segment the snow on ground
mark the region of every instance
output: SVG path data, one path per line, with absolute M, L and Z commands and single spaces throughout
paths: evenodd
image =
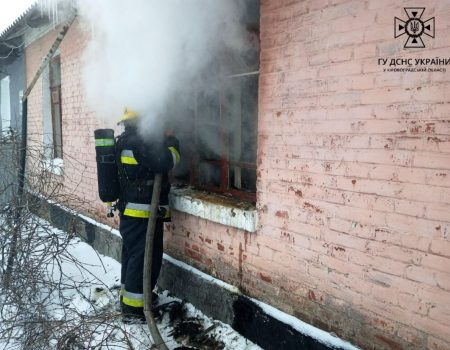
M 97 254 L 92 247 L 76 238 L 68 249 L 72 256 L 85 265 L 86 271 L 82 272 L 72 264 L 68 263 L 62 267 L 64 271 L 75 280 L 83 280 L 88 272 L 98 278 L 98 282 L 89 288 L 84 288 L 79 291 L 73 290 L 73 306 L 77 308 L 80 313 L 88 314 L 92 312 L 91 307 L 92 301 L 97 308 L 118 309 L 118 289 L 120 285 L 120 263 L 111 258 Z M 219 325 L 209 334 L 218 337 L 225 345 L 224 349 L 230 350 L 239 349 L 256 350 L 260 348 L 240 335 L 228 325 L 216 320 L 211 319 L 205 316 L 191 304 L 185 304 L 188 318 L 199 318 L 206 329 L 214 324 Z M 124 339 L 130 337 L 135 349 L 148 349 L 151 341 L 147 325 L 125 325 L 118 319 L 113 322 L 122 328 L 122 332 L 117 332 L 117 339 Z M 168 314 L 164 314 L 161 320 L 158 324 L 161 334 L 167 345 L 171 349 L 183 345 L 176 341 L 169 335 L 174 329 Z M 158 306 L 181 300 L 170 296 L 168 291 L 163 291 L 159 295 Z M 101 342 L 103 336 L 102 332 L 98 331 L 97 341 Z M 117 347 L 110 347 L 111 350 Z M 105 326 L 103 330 L 109 328 Z
M 31 326 L 26 321 L 18 324 L 19 328 L 14 331 L 14 335 L 10 340 L 0 336 L 0 349 L 23 349 L 23 336 L 35 332 L 40 342 L 36 349 L 109 349 L 113 350 L 124 349 L 150 349 L 152 341 L 146 324 L 123 324 L 119 308 L 118 295 L 120 284 L 120 263 L 111 258 L 99 254 L 89 245 L 76 238 L 67 239 L 67 234 L 52 227 L 40 218 L 31 217 L 37 228 L 39 239 L 44 243 L 36 245 L 39 247 L 49 243 L 48 237 L 53 237 L 52 242 L 60 248 L 64 242 L 69 244 L 53 259 L 45 259 L 44 274 L 50 281 L 43 281 L 39 299 L 47 310 L 43 315 L 49 315 L 47 319 L 38 321 Z M 220 349 L 233 350 L 237 349 L 256 350 L 260 348 L 237 333 L 228 325 L 205 316 L 193 306 L 171 296 L 167 290 L 159 293 L 157 312 L 157 324 L 163 338 L 170 349 L 192 346 L 195 342 L 207 345 L 197 347 L 204 349 Z M 196 338 L 194 330 L 200 331 L 209 328 Z M 42 341 L 42 333 L 49 335 Z M 36 319 L 34 312 L 30 318 Z M 47 253 L 50 249 L 41 249 Z M 60 239 L 55 241 L 54 236 Z

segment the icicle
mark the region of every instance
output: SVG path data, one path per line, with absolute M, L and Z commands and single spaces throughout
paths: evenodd
M 53 1 L 53 16 L 54 24 L 58 23 L 58 5 L 57 1 Z
M 39 0 L 40 14 L 42 18 L 43 15 L 43 11 L 44 13 L 43 8 L 43 0 L 41 0 L 40 2 Z
M 45 14 L 49 17 L 54 28 L 55 27 L 56 27 L 59 22 L 59 16 L 58 5 L 61 0 L 39 0 L 40 11 L 42 17 Z

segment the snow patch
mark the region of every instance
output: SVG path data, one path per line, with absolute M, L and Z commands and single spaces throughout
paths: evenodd
M 78 212 L 55 201 L 47 198 L 41 194 L 39 193 L 33 192 L 29 192 L 32 194 L 44 200 L 50 204 L 56 206 L 61 209 L 72 215 L 77 217 L 91 224 L 111 233 L 119 237 L 121 237 L 119 230 L 115 229 L 112 227 L 108 225 L 99 222 L 94 219 L 79 213 Z
M 119 230 L 115 229 L 114 228 L 110 226 L 99 222 L 87 216 L 77 213 L 76 215 L 80 218 L 100 228 L 112 233 L 113 234 L 117 236 L 121 237 Z
M 53 158 L 55 159 L 44 159 L 43 162 L 43 169 L 47 171 L 56 175 L 61 176 L 64 174 L 64 163 L 63 159 L 57 158 Z
M 121 264 L 111 258 L 99 254 L 89 245 L 83 242 L 78 238 L 72 238 L 69 243 L 57 260 L 47 262 L 45 268 L 48 272 L 49 283 L 56 283 L 62 287 L 54 291 L 42 289 L 42 297 L 52 301 L 51 304 L 46 304 L 49 314 L 55 322 L 55 326 L 45 339 L 40 339 L 48 344 L 40 348 L 49 349 L 59 349 L 66 346 L 65 342 L 76 341 L 79 348 L 88 349 L 103 349 L 118 350 L 128 348 L 139 350 L 149 349 L 152 345 L 152 340 L 146 324 L 124 324 L 121 320 L 121 315 L 119 309 L 119 296 Z M 187 313 L 183 316 L 187 321 L 193 318 L 207 329 L 210 325 L 215 325 L 207 334 L 224 344 L 223 350 L 261 350 L 261 348 L 248 340 L 235 331 L 228 325 L 205 316 L 191 304 L 185 303 L 178 299 L 171 296 L 167 290 L 159 294 L 158 305 L 163 306 L 175 301 L 183 305 L 183 309 Z M 157 325 L 166 344 L 171 349 L 187 344 L 188 338 L 174 338 L 173 331 L 177 325 L 169 316 L 169 312 L 163 312 L 161 316 L 157 321 Z M 51 226 L 47 221 L 32 215 L 32 219 L 44 236 L 67 241 L 68 234 Z M 0 338 L 0 349 L 18 349 L 23 347 L 19 336 L 13 339 Z M 17 329 L 20 335 L 23 329 Z

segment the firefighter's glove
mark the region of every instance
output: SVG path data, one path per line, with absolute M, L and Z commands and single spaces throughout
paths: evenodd
M 116 206 L 111 202 L 107 202 L 105 203 L 107 207 L 107 217 L 109 218 L 114 217 L 114 210 L 116 210 Z
M 162 220 L 164 222 L 171 222 L 171 211 L 168 205 L 160 205 L 158 208 L 158 219 Z

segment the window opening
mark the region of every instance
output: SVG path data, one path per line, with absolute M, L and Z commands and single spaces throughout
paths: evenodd
M 49 65 L 50 90 L 51 104 L 52 127 L 53 149 L 53 158 L 63 158 L 62 130 L 62 117 L 61 94 L 61 66 L 60 55 L 54 57 L 51 61 Z
M 1 125 L 1 135 L 5 136 L 9 134 L 11 123 L 10 88 L 10 78 L 11 77 L 7 76 L 0 80 L 0 103 Z
M 205 73 L 205 80 L 212 82 L 206 89 L 194 91 L 191 97 L 191 104 L 185 106 L 183 113 L 191 115 L 192 127 L 182 131 L 181 135 L 177 134 L 181 140 L 183 156 L 181 166 L 174 171 L 174 176 L 180 181 L 201 189 L 227 195 L 252 202 L 256 202 L 256 167 L 258 108 L 259 66 L 259 32 L 260 4 L 259 0 L 234 0 L 241 1 L 244 8 L 243 23 L 246 29 L 246 48 L 238 52 L 229 52 L 225 49 L 218 56 L 214 66 Z

